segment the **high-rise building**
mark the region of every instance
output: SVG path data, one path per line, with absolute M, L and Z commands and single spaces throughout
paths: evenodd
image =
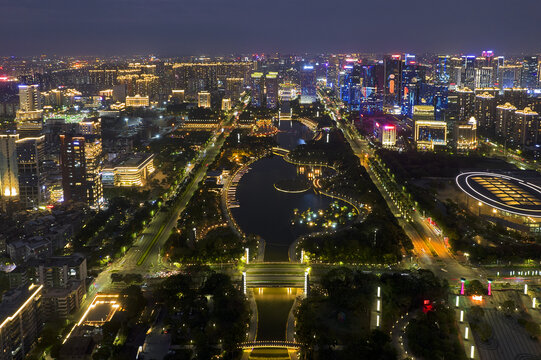
M 440 121 L 420 120 L 416 120 L 414 125 L 415 129 L 414 139 L 419 150 L 433 150 L 435 146 L 445 146 L 447 143 L 447 126 L 446 122 Z
M 207 91 L 202 91 L 198 93 L 198 107 L 203 108 L 211 108 L 211 94 Z
M 475 87 L 475 75 L 476 61 L 476 57 L 472 55 L 468 55 L 466 56 L 462 56 L 461 82 L 460 86 L 464 87 L 473 88 Z
M 514 114 L 514 119 L 511 133 L 512 135 L 512 143 L 518 147 L 525 147 L 539 144 L 539 131 L 540 119 L 539 114 L 527 107 L 522 110 L 517 110 Z
M 494 124 L 496 113 L 496 108 L 497 104 L 495 96 L 487 92 L 485 92 L 476 95 L 475 104 L 475 117 L 481 134 L 490 136 L 494 135 L 495 128 Z
M 235 104 L 240 98 L 240 97 L 244 90 L 244 78 L 226 78 L 226 86 L 225 93 L 226 97 L 230 98 Z
M 477 146 L 477 124 L 476 120 L 473 116 L 468 122 L 459 123 L 455 128 L 455 142 L 457 150 L 461 151 L 468 150 L 474 150 Z
M 45 136 L 44 135 L 34 138 L 24 138 L 16 141 L 16 145 L 18 168 L 20 202 L 22 207 L 28 209 L 36 208 L 45 202 L 45 183 L 43 165 L 44 156 Z
M 39 89 L 39 85 L 19 85 L 19 110 L 27 112 L 32 111 L 41 110 L 41 98 Z
M 519 109 L 525 108 L 528 104 L 528 90 L 525 88 L 506 88 L 503 92 L 503 97 L 502 102 L 505 103 L 507 102 Z
M 467 88 L 461 88 L 456 90 L 457 97 L 458 103 L 459 117 L 459 121 L 467 121 L 474 115 L 474 111 L 475 93 L 474 91 L 466 87 Z
M 316 72 L 313 65 L 306 64 L 302 67 L 300 75 L 301 95 L 300 103 L 311 103 L 315 102 L 317 98 L 316 89 Z
M 180 89 L 173 89 L 169 97 L 169 101 L 173 103 L 183 103 L 185 100 L 185 91 Z
M 498 81 L 500 89 L 511 88 L 520 88 L 521 82 L 522 66 L 514 65 L 504 65 L 499 67 L 498 74 Z
M 533 89 L 538 87 L 538 56 L 528 56 L 523 59 L 522 66 L 521 87 L 529 89 Z
M 475 83 L 475 88 L 479 88 L 492 87 L 494 84 L 494 68 L 490 66 L 483 66 L 485 67 L 476 68 L 475 71 L 475 78 L 474 85 Z
M 439 55 L 435 66 L 434 83 L 437 85 L 448 85 L 450 82 L 450 60 L 449 56 L 445 55 Z
M 227 111 L 231 110 L 232 106 L 232 104 L 231 99 L 227 98 L 222 98 L 222 102 L 221 109 L 223 111 Z
M 517 109 L 516 107 L 509 103 L 505 103 L 505 104 L 497 106 L 496 110 L 496 114 L 495 133 L 498 138 L 506 143 L 511 138 L 511 134 L 512 124 L 514 120 L 514 114 Z
M 385 81 L 384 86 L 384 93 L 389 101 L 386 101 L 392 105 L 396 105 L 400 104 L 402 84 L 401 85 L 402 73 L 402 62 L 401 55 L 388 55 L 384 57 L 384 77 Z
M 265 79 L 262 72 L 255 72 L 251 74 L 251 81 L 250 85 L 251 91 L 251 105 L 258 107 L 263 105 L 264 101 L 264 83 Z
M 98 208 L 103 201 L 103 189 L 101 177 L 102 167 L 102 146 L 101 139 L 95 135 L 80 136 L 66 135 L 60 135 L 60 143 L 61 163 L 63 192 L 65 201 L 82 201 L 91 207 Z
M 4 202 L 9 202 L 18 200 L 19 192 L 18 167 L 17 158 L 17 148 L 16 143 L 19 139 L 19 135 L 3 134 L 5 135 L 0 135 L 0 187 L 1 191 L 0 196 Z
M 278 97 L 279 85 L 278 72 L 269 72 L 265 77 L 265 82 L 266 104 L 267 108 L 271 108 L 272 109 L 277 108 L 278 104 Z
M 435 115 L 434 110 L 435 112 L 435 109 L 433 105 L 415 105 L 413 108 L 412 118 L 414 121 L 423 120 L 428 120 L 426 121 L 434 120 Z
M 16 122 L 17 132 L 21 138 L 26 137 L 36 137 L 41 135 L 43 128 L 43 121 L 42 117 L 43 113 L 41 109 L 41 97 L 38 85 L 19 85 L 19 109 L 16 115 Z
M 22 287 L 11 290 L 5 293 L 0 304 L 0 360 L 24 359 L 28 354 L 32 348 L 40 333 L 42 325 L 42 320 L 41 301 L 43 285 L 31 285 L 29 288 Z

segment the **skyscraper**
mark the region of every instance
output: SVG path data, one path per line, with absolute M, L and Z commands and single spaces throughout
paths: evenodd
M 528 56 L 523 59 L 522 66 L 521 87 L 529 89 L 533 89 L 538 87 L 538 56 Z
M 4 201 L 10 202 L 8 201 L 18 200 L 19 192 L 18 170 L 17 157 L 17 148 L 16 143 L 19 139 L 19 135 L 5 134 L 7 135 L 0 135 L 0 188 L 1 190 L 0 197 Z
M 41 135 L 43 128 L 43 123 L 41 105 L 41 97 L 38 85 L 19 85 L 19 109 L 16 115 L 16 122 L 17 132 L 21 138 L 28 137 L 35 137 Z
M 209 92 L 205 91 L 202 91 L 198 93 L 198 107 L 205 108 L 210 108 L 211 106 L 211 95 Z
M 300 77 L 301 87 L 301 96 L 300 103 L 312 103 L 316 101 L 316 72 L 313 65 L 307 65 L 302 66 Z
M 263 105 L 264 101 L 264 78 L 263 73 L 259 72 L 255 72 L 251 74 L 251 105 L 257 107 Z
M 270 72 L 266 75 L 265 80 L 266 104 L 267 108 L 276 108 L 278 105 L 278 97 L 279 81 L 277 72 Z
M 62 181 L 64 200 L 82 201 L 91 207 L 98 208 L 103 200 L 103 190 L 101 177 L 102 167 L 102 146 L 100 138 L 95 135 L 80 136 L 66 135 L 60 135 L 60 142 Z
M 400 103 L 402 86 L 401 82 L 402 74 L 402 64 L 401 55 L 391 55 L 389 56 L 385 56 L 384 61 L 384 78 L 385 80 L 384 87 L 385 85 L 384 92 L 388 101 L 392 105 L 397 105 Z
M 24 208 L 29 209 L 37 207 L 43 203 L 45 199 L 44 176 L 43 166 L 44 154 L 44 142 L 45 136 L 44 135 L 34 138 L 26 138 L 16 141 L 16 146 L 18 167 L 18 171 L 20 200 L 21 204 Z
M 480 133 L 484 135 L 494 135 L 494 122 L 496 114 L 496 107 L 497 105 L 495 96 L 492 95 L 487 92 L 476 95 L 475 104 L 475 111 L 474 111 L 476 120 L 477 120 Z

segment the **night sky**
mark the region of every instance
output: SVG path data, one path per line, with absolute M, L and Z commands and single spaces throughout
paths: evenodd
M 263 52 L 339 52 L 343 51 L 380 52 L 408 51 L 413 52 L 452 52 L 477 53 L 485 49 L 493 49 L 497 53 L 515 54 L 541 51 L 541 0 L 282 0 L 19 0 L 0 0 L 0 55 L 34 55 L 38 54 L 87 55 L 158 54 L 164 56 L 196 54 L 217 54 Z

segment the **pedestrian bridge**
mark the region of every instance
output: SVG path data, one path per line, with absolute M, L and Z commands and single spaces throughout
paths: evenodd
M 251 342 L 245 342 L 240 344 L 240 348 L 244 350 L 250 350 L 260 348 L 282 348 L 294 350 L 300 348 L 301 344 L 296 342 L 286 341 L 253 341 Z

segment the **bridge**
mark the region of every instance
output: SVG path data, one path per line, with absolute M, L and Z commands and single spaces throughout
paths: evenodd
M 273 147 L 272 150 L 273 154 L 280 156 L 286 156 L 290 151 L 286 149 L 278 147 Z
M 278 287 L 283 288 L 304 288 L 305 282 L 305 273 L 307 266 L 302 264 L 294 263 L 255 263 L 246 266 L 246 288 L 253 288 Z
M 240 344 L 240 348 L 244 350 L 250 350 L 258 348 L 285 348 L 289 350 L 296 350 L 300 348 L 302 344 L 296 342 L 288 341 L 272 341 L 259 341 L 245 342 Z

